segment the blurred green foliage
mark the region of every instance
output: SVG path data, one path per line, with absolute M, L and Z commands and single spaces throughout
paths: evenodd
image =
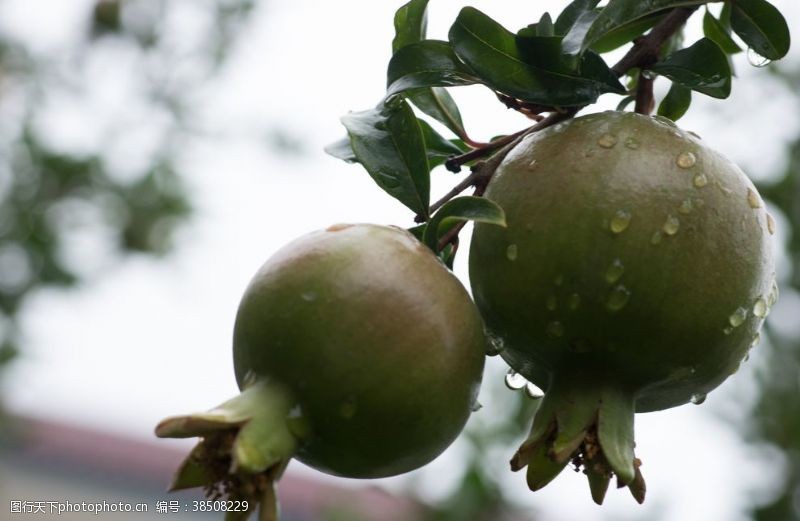
M 18 319 L 27 299 L 37 290 L 57 286 L 73 286 L 94 274 L 81 265 L 81 255 L 70 255 L 76 234 L 90 234 L 115 256 L 140 253 L 161 255 L 169 251 L 174 230 L 190 212 L 190 204 L 177 167 L 183 138 L 192 133 L 189 122 L 195 109 L 191 102 L 193 95 L 219 73 L 230 49 L 254 8 L 255 0 L 99 0 L 85 12 L 84 35 L 72 46 L 47 53 L 19 36 L 0 31 L 0 273 L 0 367 L 11 361 L 20 349 Z M 141 65 L 140 77 L 143 87 L 129 103 L 146 110 L 160 134 L 154 150 L 140 150 L 135 172 L 125 171 L 100 145 L 90 149 L 65 146 L 53 141 L 41 119 L 70 101 L 91 99 L 96 75 L 91 69 L 92 59 L 109 54 L 124 57 L 133 54 Z M 192 28 L 195 37 L 176 46 L 172 34 L 182 9 L 204 14 L 209 23 Z M 125 137 L 129 129 L 124 121 L 111 121 L 105 133 Z M 192 67 L 175 68 L 175 63 L 191 63 Z

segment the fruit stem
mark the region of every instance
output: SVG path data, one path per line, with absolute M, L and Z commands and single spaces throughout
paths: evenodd
M 280 478 L 295 450 L 297 442 L 290 425 L 291 398 L 281 385 L 258 380 L 236 397 L 206 412 L 168 418 L 159 423 L 155 430 L 157 436 L 163 438 L 178 438 L 201 437 L 200 441 L 180 465 L 170 486 L 170 491 L 204 486 L 207 496 L 213 499 L 226 498 L 247 503 L 246 512 L 230 512 L 226 519 L 244 520 L 260 505 L 260 521 L 277 521 L 277 501 L 273 484 Z
M 587 475 L 593 498 L 598 504 L 602 503 L 612 475 L 616 475 L 620 486 L 628 486 L 638 502 L 644 501 L 644 481 L 638 469 L 640 462 L 634 457 L 634 403 L 633 394 L 616 386 L 598 383 L 587 373 L 572 371 L 569 375 L 552 381 L 534 418 L 529 437 L 520 447 L 511 461 L 511 470 L 516 471 L 528 466 L 527 481 L 530 489 L 534 491 L 544 487 L 571 462 Z

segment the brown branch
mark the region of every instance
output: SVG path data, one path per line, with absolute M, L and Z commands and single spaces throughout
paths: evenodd
M 635 103 L 635 112 L 642 114 L 648 115 L 652 112 L 655 102 L 653 88 L 654 81 L 651 77 L 647 77 L 641 70 L 638 76 Z

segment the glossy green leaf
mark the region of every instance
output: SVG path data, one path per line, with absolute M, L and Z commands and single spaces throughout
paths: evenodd
M 389 63 L 387 75 L 387 96 L 395 95 L 408 90 L 429 87 L 459 86 L 473 84 L 481 81 L 471 73 L 468 67 L 461 62 L 453 51 L 448 42 L 433 40 L 426 40 L 407 45 L 394 54 Z
M 734 41 L 729 32 L 717 18 L 713 16 L 710 12 L 706 11 L 703 20 L 703 31 L 705 36 L 715 42 L 722 50 L 728 54 L 736 54 L 742 50 L 736 42 Z
M 462 196 L 449 201 L 440 208 L 429 221 L 423 236 L 423 242 L 436 253 L 438 242 L 443 234 L 458 222 L 468 220 L 502 226 L 506 226 L 504 211 L 495 203 L 485 198 L 470 196 Z
M 736 0 L 732 2 L 731 21 L 731 26 L 734 32 L 751 48 L 760 55 L 771 60 L 777 60 L 786 55 L 790 46 L 790 34 L 786 21 L 778 9 L 765 0 Z
M 450 30 L 450 41 L 457 56 L 488 86 L 507 95 L 527 102 L 550 106 L 576 106 L 594 102 L 603 92 L 619 92 L 623 87 L 618 84 L 612 89 L 606 81 L 599 81 L 595 78 L 600 64 L 595 60 L 590 63 L 588 72 L 581 67 L 582 74 L 560 70 L 549 70 L 527 60 L 522 56 L 516 36 L 475 8 L 467 7 L 462 10 Z M 600 60 L 607 71 L 605 63 Z
M 675 82 L 694 90 L 716 98 L 725 98 L 729 96 L 731 88 L 731 72 L 726 54 L 722 51 L 718 45 L 709 39 L 703 38 L 689 47 L 673 53 L 665 59 L 653 65 L 650 69 L 669 78 Z
M 349 135 L 326 146 L 324 150 L 326 153 L 338 159 L 340 159 L 348 163 L 357 163 L 358 161 L 354 153 L 351 145 Z
M 394 19 L 395 35 L 392 44 L 393 53 L 409 44 L 419 42 L 425 38 L 427 26 L 427 10 L 428 0 L 411 0 L 396 11 Z
M 435 130 L 428 123 L 423 120 L 418 120 L 423 133 L 429 166 L 432 169 L 444 163 L 450 156 L 462 154 L 467 151 L 467 148 L 461 148 L 452 141 L 445 138 Z
M 673 83 L 667 94 L 659 105 L 657 113 L 674 121 L 678 121 L 687 111 L 691 103 L 691 89 L 678 83 Z
M 612 51 L 624 45 L 631 43 L 635 38 L 639 37 L 658 23 L 666 13 L 662 11 L 638 19 L 610 30 L 591 44 L 591 49 L 599 53 L 604 53 Z
M 376 183 L 384 190 L 416 213 L 427 217 L 428 211 L 430 183 L 425 141 L 421 127 L 410 105 L 403 99 L 396 99 L 372 109 L 348 114 L 341 119 L 348 132 L 354 154 Z
M 566 35 L 578 19 L 584 12 L 591 11 L 597 6 L 600 0 L 574 0 L 562 10 L 554 24 L 555 34 L 561 36 Z
M 664 10 L 678 7 L 703 4 L 703 0 L 611 0 L 598 14 L 587 12 L 580 16 L 564 39 L 564 51 L 569 54 L 580 54 L 601 38 L 611 32 L 642 18 Z

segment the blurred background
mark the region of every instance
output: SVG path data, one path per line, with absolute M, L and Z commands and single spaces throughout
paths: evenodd
M 175 465 L 191 444 L 155 440 L 151 429 L 165 415 L 206 409 L 236 394 L 229 340 L 238 299 L 252 274 L 270 254 L 295 236 L 337 222 L 373 222 L 411 226 L 413 215 L 376 188 L 365 171 L 324 155 L 322 147 L 345 134 L 337 119 L 347 111 L 370 108 L 382 97 L 393 32 L 393 13 L 403 2 L 231 0 L 74 0 L 70 2 L 0 0 L 0 431 L 0 518 L 8 519 L 12 501 L 94 501 L 146 503 L 150 512 L 95 516 L 100 519 L 221 518 L 171 511 L 169 501 L 199 499 L 198 495 L 167 496 L 164 491 Z M 464 435 L 430 466 L 402 477 L 371 482 L 333 479 L 293 462 L 279 488 L 285 521 L 458 520 L 800 520 L 800 49 L 796 46 L 782 63 L 753 68 L 744 52 L 736 56 L 733 97 L 723 102 L 699 95 L 681 124 L 739 163 L 757 183 L 779 225 L 776 243 L 781 297 L 750 360 L 703 404 L 637 416 L 637 453 L 643 460 L 649 500 L 639 507 L 625 491 L 610 492 L 603 507 L 593 505 L 582 475 L 567 472 L 541 492 L 529 493 L 523 476 L 508 472 L 508 461 L 528 429 L 535 401 L 505 388 L 503 361 L 490 358 L 480 399 L 484 407 L 472 416 Z M 453 90 L 473 139 L 482 140 L 528 126 L 523 116 L 505 109 L 487 89 L 468 87 Z M 519 2 L 475 0 L 468 2 L 514 30 L 538 19 L 544 10 L 559 13 L 567 1 Z M 463 2 L 433 0 L 430 6 L 429 36 L 443 39 Z M 795 43 L 800 39 L 800 5 L 790 0 L 775 0 L 790 24 Z M 432 174 L 435 193 L 444 193 L 456 179 L 441 168 Z M 687 42 L 700 36 L 699 19 L 687 28 Z M 591 110 L 612 108 L 618 100 L 608 97 Z M 463 251 L 455 271 L 467 283 Z

